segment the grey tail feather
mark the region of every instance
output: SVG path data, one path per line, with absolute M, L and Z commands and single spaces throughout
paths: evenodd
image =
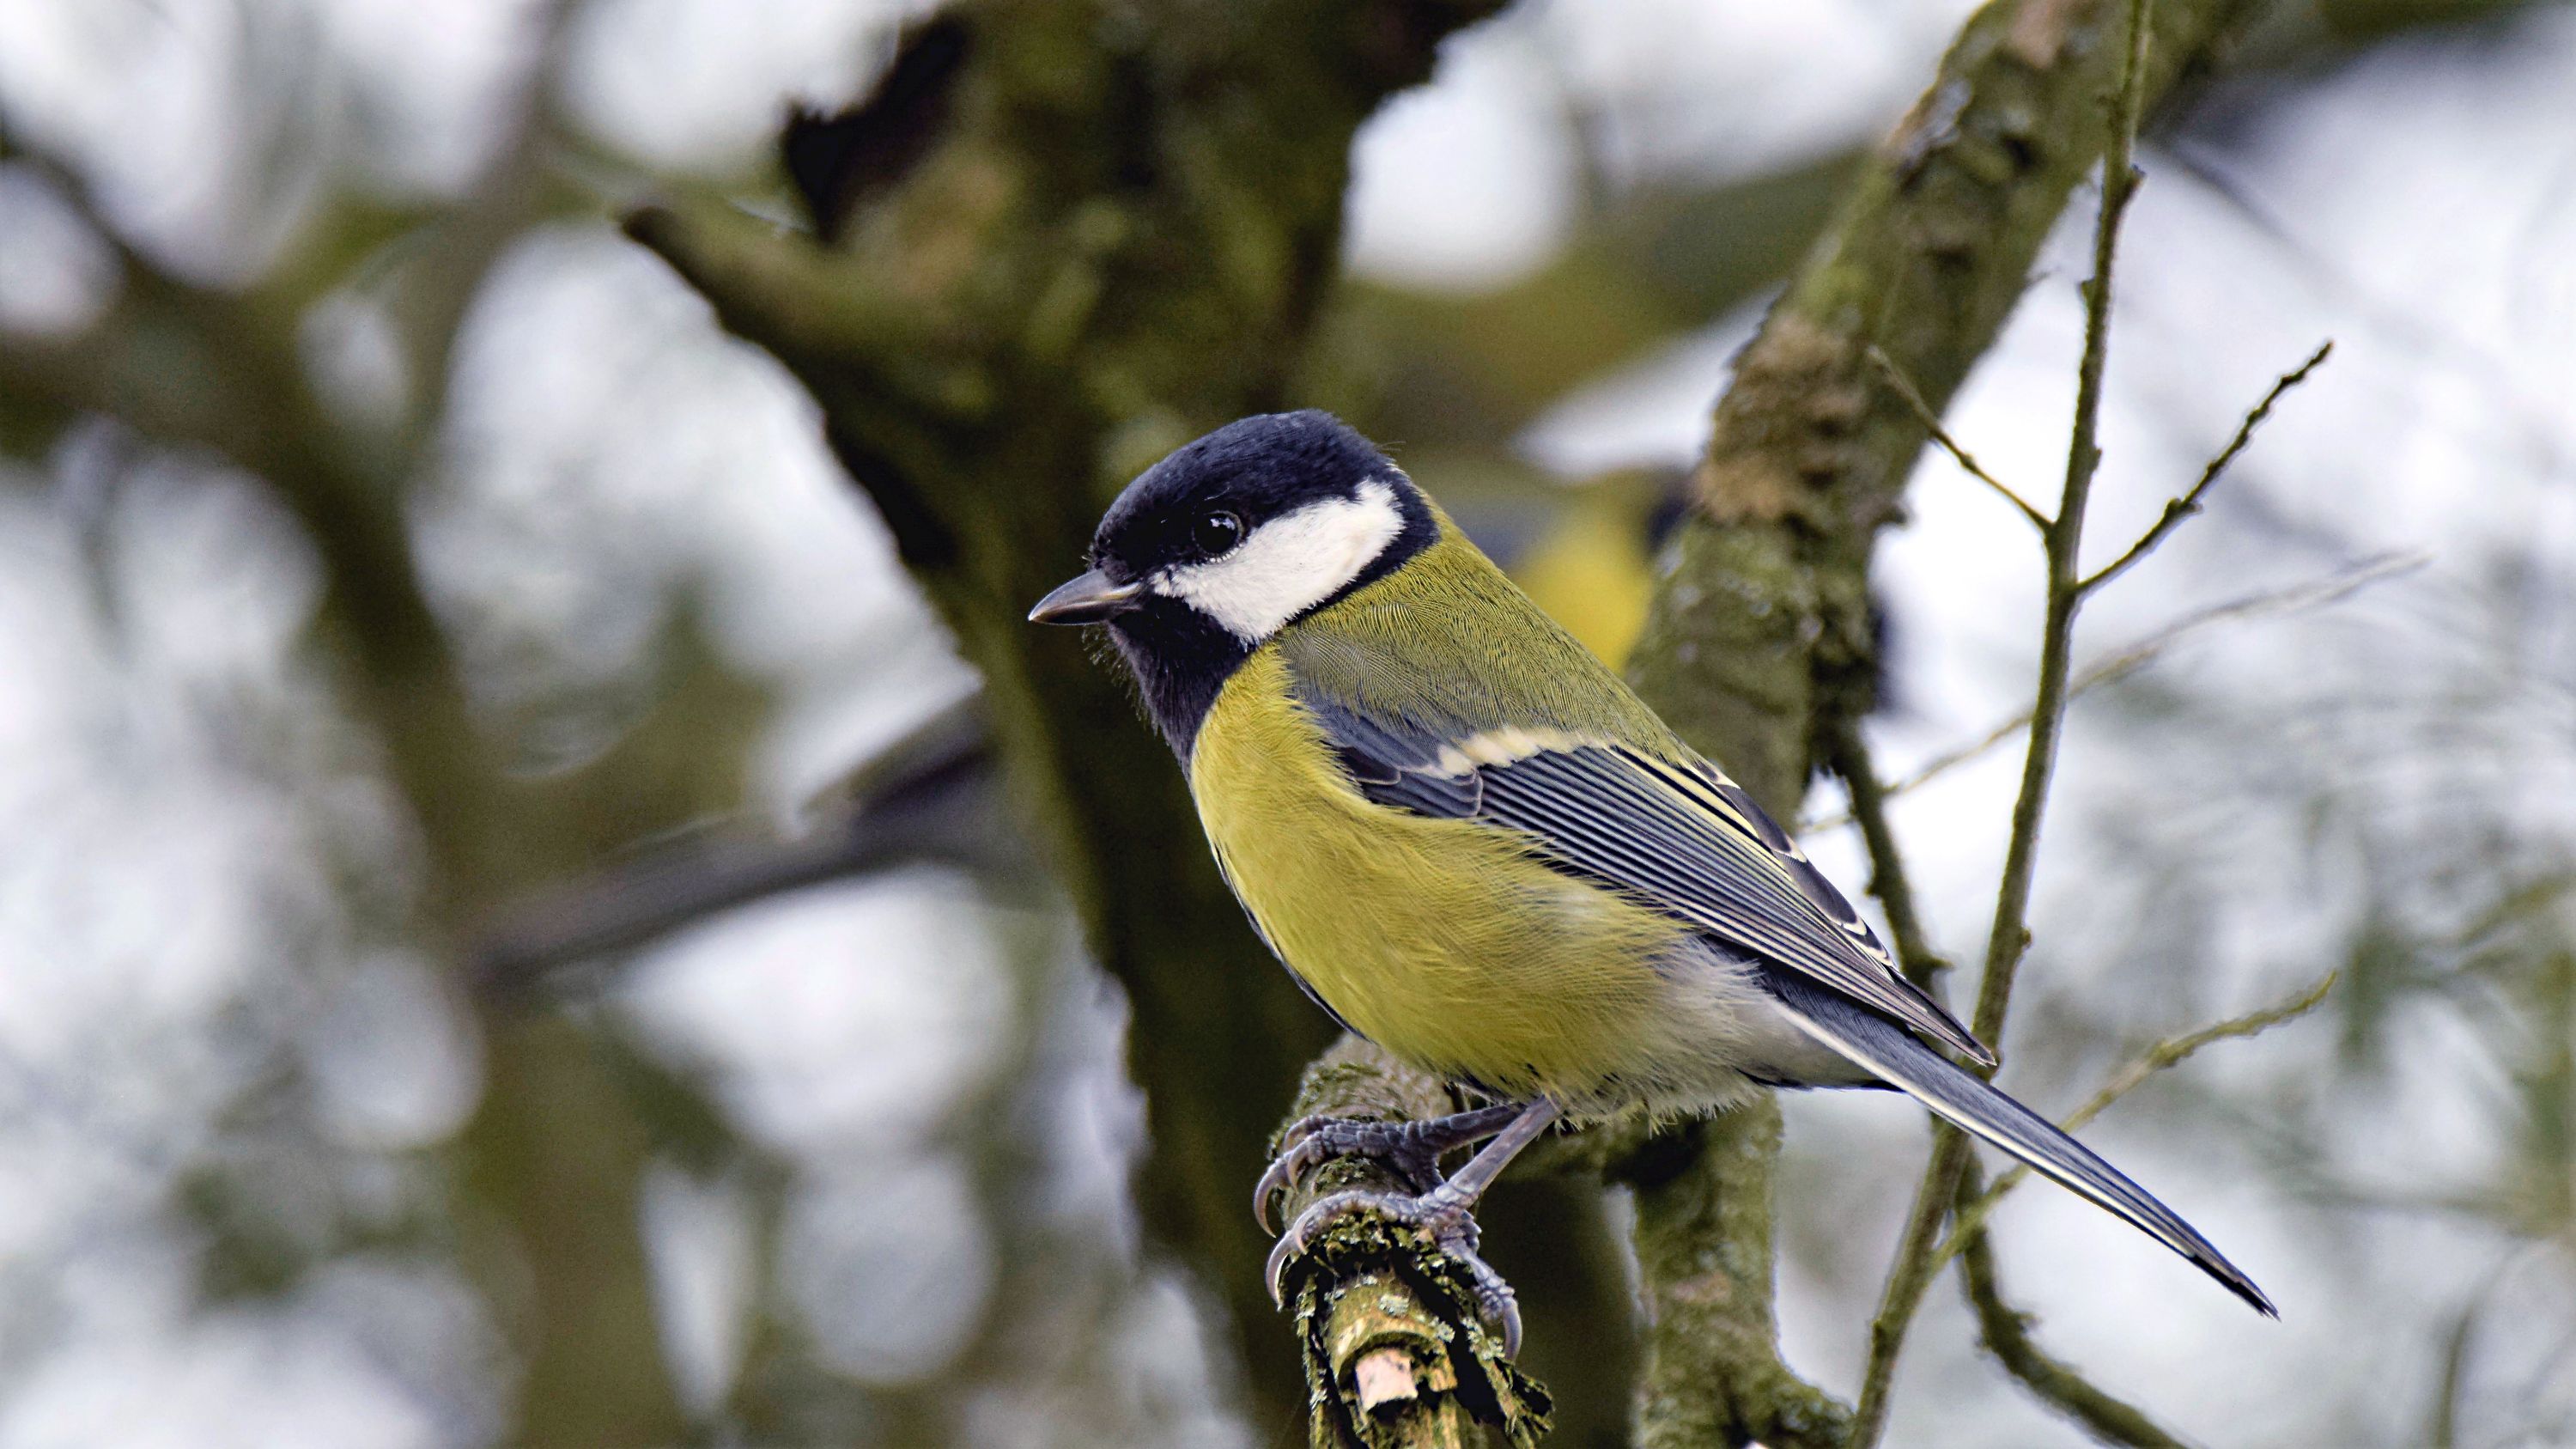
M 2265 1315 L 2278 1318 L 2277 1310 L 2259 1287 L 2177 1214 L 2088 1149 L 2013 1098 L 1951 1062 L 1898 1025 L 1817 985 L 1785 972 L 1765 972 L 1766 982 L 1793 1018 L 1810 1035 L 1909 1094 L 1945 1120 L 2004 1151 L 2170 1247 Z

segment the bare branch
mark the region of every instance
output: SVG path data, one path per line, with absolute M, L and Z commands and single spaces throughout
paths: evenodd
M 1323 1449 L 1352 1445 L 1389 1449 L 1471 1444 L 1477 1422 L 1496 1424 L 1515 1447 L 1533 1445 L 1549 1424 L 1549 1396 L 1504 1356 L 1501 1338 L 1483 1323 L 1471 1285 L 1456 1263 L 1413 1231 L 1378 1214 L 1362 1212 L 1339 1218 L 1287 1268 L 1286 1280 L 1312 1403 L 1309 1441 Z M 1345 1036 L 1307 1068 L 1291 1115 L 1412 1121 L 1456 1111 L 1460 1103 L 1442 1081 L 1396 1062 L 1359 1038 Z M 1353 1188 L 1401 1190 L 1408 1185 L 1375 1159 L 1342 1156 L 1306 1171 L 1290 1183 L 1282 1214 L 1288 1220 L 1328 1193 Z
M 2179 1064 L 2204 1047 L 2220 1041 L 2248 1038 L 2307 1014 L 2327 999 L 2340 974 L 2330 970 L 2312 985 L 2274 1005 L 2155 1044 L 2112 1077 L 2093 1097 L 2066 1117 L 2060 1125 L 2070 1133 L 2079 1129 L 2156 1073 Z M 2021 1176 L 2027 1176 L 2027 1169 L 2015 1169 Z
M 2151 0 L 2129 0 L 2127 50 L 2103 164 L 2101 205 L 2094 236 L 2092 278 L 2085 287 L 2086 329 L 2065 479 L 2057 512 L 2045 534 L 2048 558 L 2048 603 L 2028 750 L 1972 1029 L 1983 1042 L 2000 1042 L 2016 970 L 2028 945 L 2027 915 L 2040 831 L 2067 705 L 2073 624 L 2083 598 L 2076 565 L 2090 488 L 2101 457 L 2097 437 L 2109 332 L 2112 281 L 2121 222 L 2139 182 L 2132 158 L 2144 96 Z M 1907 1327 L 1938 1266 L 1934 1251 L 1968 1163 L 1969 1138 L 1941 1125 L 1875 1319 L 1852 1438 L 1853 1449 L 1871 1449 L 1885 1426 L 1894 1371 Z
M 2246 596 L 2192 613 L 2139 641 L 2102 658 L 2080 671 L 2068 688 L 2069 699 L 2129 676 L 2175 647 L 2216 624 L 2264 616 L 2297 612 L 2339 601 L 2376 582 L 2420 569 L 2431 557 L 2420 553 L 2386 553 L 2372 556 L 2308 582 Z M 2027 709 L 1992 727 L 1973 741 L 1941 753 L 1904 778 L 1879 786 L 1882 800 L 1902 795 L 2004 743 L 2029 725 L 2032 715 Z M 1856 812 L 1848 810 L 1801 821 L 1801 834 L 1829 830 L 1856 823 Z
M 1629 669 L 1643 697 L 1769 809 L 1789 817 L 1836 722 L 1861 717 L 1872 702 L 1875 657 L 1866 579 L 1878 529 L 1895 517 L 1928 435 L 1918 412 L 1873 372 L 1866 349 L 1882 347 L 1937 416 L 2028 287 L 2033 259 L 2076 185 L 2099 159 L 2111 119 L 2101 100 L 2128 61 L 2122 0 L 1999 0 L 1969 20 L 1917 106 L 1870 159 L 1830 234 L 1820 240 L 1737 362 L 1694 478 L 1698 515 L 1686 522 Z M 1779 1366 L 1773 1324 L 1769 1202 L 1778 1117 L 1769 1101 L 1661 1139 L 1660 1180 L 1693 1183 L 1692 1191 L 1639 1192 L 1635 1235 L 1647 1319 L 1634 1439 L 1648 1449 L 1720 1443 L 1848 1443 L 1848 1415 Z M 2263 8 L 2259 0 L 2165 0 L 2145 83 L 2161 94 Z
M 2074 1368 L 2043 1351 L 2032 1336 L 2030 1316 L 2012 1308 L 2003 1298 L 1990 1239 L 1981 1228 L 1970 1234 L 1963 1263 L 1963 1291 L 1977 1318 L 1982 1344 L 2001 1366 L 2048 1404 L 2078 1421 L 2099 1440 L 2140 1449 L 2184 1449 L 2183 1442 L 2153 1422 L 2143 1411 L 2093 1384 Z M 1977 1173 L 1973 1162 L 1958 1186 L 1961 1209 L 1978 1196 Z
M 2148 38 L 2150 0 L 2131 0 L 2129 50 L 2102 179 L 2103 196 L 2095 233 L 2092 277 L 2085 287 L 2086 326 L 2074 420 L 2061 502 L 2049 531 L 2049 597 L 2029 746 L 1974 1021 L 1976 1034 L 1988 1043 L 2000 1042 L 2015 972 L 2028 944 L 2027 916 L 2041 827 L 2067 705 L 2073 625 L 2082 597 L 2075 570 L 2091 485 L 2099 465 L 2098 427 L 2109 336 L 2113 277 L 2120 227 L 2140 180 L 2133 159 Z
M 2051 519 L 2020 494 L 1985 470 L 1945 428 L 1940 418 L 1911 381 L 1881 347 L 1872 344 L 1865 355 L 1903 399 L 1936 444 L 1945 450 L 1962 469 L 1988 486 L 2016 508 L 2043 535 L 2051 528 Z
M 2142 560 L 2190 517 L 2200 512 L 2202 496 L 2250 442 L 2255 430 L 2267 419 L 2276 402 L 2326 361 L 2334 347 L 2331 339 L 2321 344 L 2300 366 L 2279 378 L 2243 420 L 2234 436 L 2222 451 L 2206 465 L 2197 482 L 2180 497 L 2169 501 L 2155 523 L 2122 556 L 2078 584 L 2078 595 L 2090 595 Z

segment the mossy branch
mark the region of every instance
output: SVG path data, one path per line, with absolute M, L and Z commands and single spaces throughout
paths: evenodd
M 1315 1449 L 1424 1449 L 1477 1442 L 1476 1424 L 1494 1424 L 1515 1447 L 1534 1444 L 1551 1422 L 1549 1396 L 1504 1355 L 1501 1339 L 1479 1316 L 1472 1285 L 1454 1263 L 1413 1233 L 1373 1213 L 1351 1213 L 1336 1220 L 1286 1270 L 1285 1289 L 1296 1323 L 1315 1413 L 1309 1423 Z M 1458 1111 L 1462 1105 L 1446 1084 L 1395 1062 L 1365 1041 L 1346 1036 L 1305 1070 L 1291 1120 L 1310 1115 L 1363 1120 L 1418 1120 Z M 1281 1211 L 1285 1223 L 1323 1196 L 1346 1190 L 1408 1191 L 1409 1185 L 1367 1158 L 1337 1158 L 1291 1181 Z
M 1607 1180 L 1629 1186 L 1635 1197 L 1634 1244 L 1647 1319 L 1644 1363 L 1636 1393 L 1637 1443 L 1644 1449 L 1688 1449 L 1757 1443 L 1780 1449 L 1840 1449 L 1850 1438 L 1850 1410 L 1790 1369 L 1780 1355 L 1773 1312 L 1774 1172 L 1782 1126 L 1777 1103 L 1767 1097 L 1734 1112 L 1651 1136 L 1607 1168 Z

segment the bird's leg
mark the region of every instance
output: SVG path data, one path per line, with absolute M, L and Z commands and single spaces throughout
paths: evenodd
M 1288 1262 L 1305 1251 L 1332 1221 L 1351 1212 L 1367 1208 L 1415 1228 L 1469 1273 L 1483 1315 L 1500 1326 L 1506 1357 L 1518 1355 L 1522 1327 L 1515 1297 L 1507 1283 L 1477 1254 L 1478 1230 L 1471 1209 L 1514 1157 L 1559 1118 L 1562 1109 L 1552 1100 L 1542 1097 L 1524 1106 L 1489 1109 L 1514 1114 L 1498 1134 L 1452 1177 L 1414 1195 L 1357 1190 L 1334 1193 L 1307 1207 L 1278 1240 L 1265 1267 L 1274 1302 L 1282 1297 L 1282 1278 Z M 1422 1124 L 1426 1127 L 1478 1115 L 1471 1113 Z
M 1519 1104 L 1501 1104 L 1419 1121 L 1387 1121 L 1310 1116 L 1291 1124 L 1281 1135 L 1285 1146 L 1255 1186 L 1255 1217 L 1266 1231 L 1270 1228 L 1270 1205 L 1274 1195 L 1286 1191 L 1300 1175 L 1336 1157 L 1360 1156 L 1384 1163 L 1417 1194 L 1430 1191 L 1444 1180 L 1439 1168 L 1440 1157 L 1457 1148 L 1495 1135 L 1522 1113 Z

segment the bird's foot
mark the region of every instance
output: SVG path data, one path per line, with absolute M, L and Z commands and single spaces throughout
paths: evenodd
M 1337 1157 L 1360 1156 L 1382 1163 L 1417 1195 L 1429 1193 L 1445 1181 L 1438 1160 L 1450 1151 L 1494 1135 L 1513 1120 L 1522 1109 L 1505 1104 L 1423 1120 L 1391 1121 L 1311 1116 L 1292 1123 L 1280 1136 L 1284 1147 L 1256 1184 L 1254 1207 L 1257 1220 L 1267 1232 L 1271 1224 L 1270 1209 L 1273 1197 L 1289 1189 L 1301 1175 Z
M 1445 1181 L 1419 1194 L 1351 1190 L 1330 1194 L 1307 1207 L 1278 1239 L 1266 1263 L 1266 1279 L 1275 1304 L 1283 1302 L 1283 1278 L 1290 1262 L 1308 1250 L 1334 1221 L 1358 1211 L 1372 1211 L 1414 1229 L 1465 1273 L 1481 1316 L 1499 1330 L 1506 1358 L 1518 1356 L 1523 1328 L 1515 1294 L 1506 1281 L 1478 1255 L 1479 1230 L 1472 1215 L 1473 1199 Z

